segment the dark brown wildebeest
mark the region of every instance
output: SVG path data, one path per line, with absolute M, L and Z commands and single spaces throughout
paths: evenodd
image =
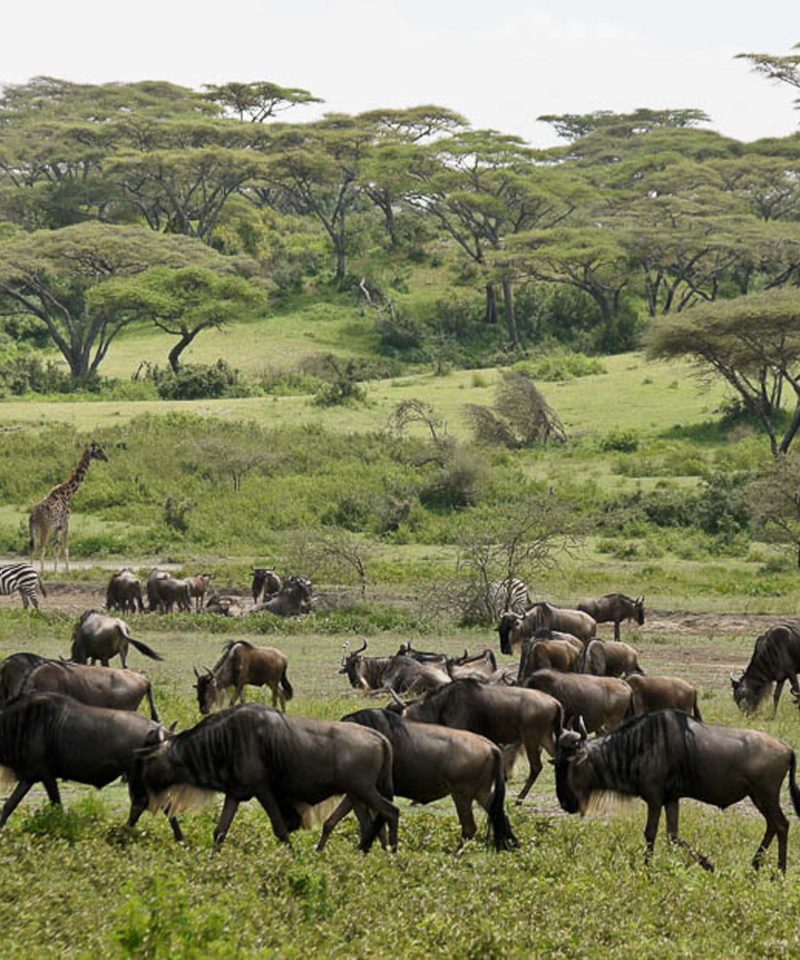
M 279 575 L 273 570 L 269 568 L 254 568 L 251 589 L 253 601 L 255 603 L 265 602 L 275 595 L 280 592 L 283 582 Z
M 305 578 L 290 576 L 284 582 L 278 593 L 265 602 L 256 605 L 248 612 L 267 612 L 284 617 L 292 617 L 311 612 L 312 606 L 312 596 L 311 581 Z
M 37 692 L 14 701 L 0 712 L 0 762 L 6 781 L 16 782 L 16 786 L 0 812 L 0 826 L 4 825 L 13 811 L 35 783 L 42 782 L 52 803 L 61 804 L 57 780 L 65 779 L 102 788 L 124 774 L 128 779 L 132 813 L 135 807 L 131 778 L 136 762 L 136 751 L 163 741 L 168 734 L 159 724 L 139 714 L 87 705 L 62 694 Z M 169 817 L 176 840 L 182 840 L 182 835 L 177 820 Z
M 203 606 L 206 591 L 209 589 L 212 578 L 212 574 L 208 573 L 204 573 L 184 578 L 182 582 L 186 584 L 190 601 L 193 597 L 195 601 L 195 611 L 200 612 Z
M 799 691 L 797 676 L 800 671 L 800 630 L 787 623 L 779 623 L 757 638 L 752 656 L 744 672 L 738 679 L 730 675 L 735 704 L 743 711 L 754 711 L 767 694 L 775 682 L 773 717 L 776 713 L 784 684 L 787 680 L 794 695 Z
M 652 854 L 662 807 L 665 809 L 668 838 L 688 850 L 706 869 L 714 869 L 708 861 L 694 853 L 678 836 L 679 800 L 685 796 L 723 809 L 749 796 L 766 820 L 766 831 L 752 862 L 757 869 L 774 837 L 778 835 L 778 861 L 781 871 L 786 871 L 788 824 L 780 805 L 780 788 L 788 773 L 791 798 L 796 813 L 800 818 L 800 789 L 797 785 L 795 752 L 783 742 L 763 732 L 701 723 L 680 710 L 665 710 L 632 719 L 611 734 L 587 742 L 585 728 L 579 732 L 565 731 L 559 740 L 555 763 L 557 796 L 564 811 L 586 813 L 592 794 L 607 791 L 641 797 L 649 806 L 645 834 L 648 859 Z
M 580 674 L 568 674 L 550 670 L 541 670 L 527 677 L 524 687 L 548 694 L 560 702 L 564 712 L 564 722 L 568 723 L 582 716 L 590 732 L 601 730 L 610 731 L 622 723 L 629 709 L 632 689 L 623 681 L 615 678 L 597 677 Z
M 466 649 L 462 657 L 446 659 L 446 669 L 451 679 L 462 679 L 471 677 L 488 681 L 493 678 L 498 669 L 495 655 L 493 651 L 487 648 L 479 654 L 469 655 Z
M 102 666 L 108 666 L 111 658 L 119 654 L 124 669 L 129 645 L 131 644 L 144 655 L 157 661 L 164 658 L 142 641 L 134 639 L 131 635 L 129 626 L 124 620 L 99 613 L 94 610 L 87 610 L 80 618 L 74 632 L 71 651 L 71 659 L 77 663 L 85 665 L 90 658 L 93 666 L 99 658 Z
M 118 610 L 122 613 L 144 613 L 144 607 L 140 580 L 135 575 L 130 568 L 124 568 L 111 576 L 108 583 L 106 594 L 106 610 Z
M 558 639 L 551 639 L 551 631 L 539 631 L 533 638 L 523 641 L 517 680 L 520 684 L 535 671 L 543 669 L 551 669 L 563 672 L 573 672 L 577 670 L 581 654 L 571 642 Z
M 581 655 L 578 666 L 579 672 L 596 676 L 622 677 L 634 674 L 645 674 L 638 662 L 638 655 L 636 650 L 626 643 L 615 641 L 594 639 L 588 642 Z
M 511 655 L 514 647 L 544 631 L 550 631 L 554 639 L 565 639 L 571 642 L 577 641 L 582 647 L 594 634 L 593 621 L 584 613 L 577 611 L 561 610 L 548 604 L 541 603 L 535 605 L 523 616 L 510 612 L 503 613 L 497 628 L 500 639 L 501 652 Z M 561 614 L 574 614 L 574 617 L 561 616 Z
M 508 686 L 485 684 L 473 678 L 455 681 L 406 706 L 402 713 L 406 719 L 439 724 L 473 732 L 486 737 L 499 745 L 522 744 L 529 762 L 529 775 L 517 799 L 519 803 L 525 798 L 542 769 L 541 752 L 542 747 L 552 756 L 557 738 L 562 729 L 563 711 L 558 701 L 544 693 Z
M 197 698 L 200 711 L 204 714 L 245 700 L 245 685 L 268 686 L 271 690 L 273 706 L 280 705 L 280 709 L 285 712 L 287 701 L 293 698 L 293 689 L 287 675 L 287 658 L 282 652 L 274 648 L 256 646 L 246 641 L 232 641 L 223 645 L 223 653 L 213 669 L 201 674 L 195 669 Z
M 365 639 L 360 648 L 343 656 L 339 673 L 347 676 L 352 687 L 366 691 L 391 690 L 399 694 L 408 693 L 419 694 L 434 690 L 451 682 L 444 663 L 437 661 L 428 661 L 422 662 L 405 654 L 382 657 L 363 656 L 363 652 L 368 647 Z
M 490 740 L 475 734 L 434 724 L 418 723 L 406 720 L 389 710 L 371 709 L 348 714 L 342 720 L 377 730 L 390 741 L 393 753 L 393 782 L 395 795 L 424 805 L 451 794 L 455 804 L 461 826 L 461 839 L 458 850 L 478 832 L 472 810 L 473 802 L 477 800 L 488 814 L 490 829 L 496 851 L 514 848 L 519 845 L 504 811 L 505 787 L 502 751 Z M 354 807 L 346 797 L 325 823 L 317 850 L 323 849 L 333 829 Z M 363 830 L 366 824 L 367 811 L 355 809 Z
M 151 683 L 145 676 L 130 670 L 93 666 L 38 657 L 34 661 L 27 659 L 34 655 L 22 653 L 12 655 L 0 664 L 0 706 L 14 697 L 37 692 L 52 692 L 66 695 L 88 705 L 135 712 L 143 700 L 147 698 L 152 719 L 158 721 L 158 715 L 154 701 Z
M 283 843 L 289 844 L 289 834 L 309 820 L 309 809 L 334 796 L 344 794 L 352 801 L 378 813 L 361 842 L 361 849 L 367 851 L 385 822 L 388 826 L 391 849 L 396 851 L 399 811 L 393 803 L 391 744 L 380 733 L 357 725 L 290 717 L 262 704 L 240 704 L 203 719 L 198 725 L 144 754 L 133 776 L 132 794 L 143 799 L 139 809 L 131 811 L 130 825 L 134 825 L 145 806 L 176 815 L 191 804 L 199 792 L 222 792 L 225 796 L 224 807 L 214 832 L 214 843 L 222 845 L 240 803 L 255 797 L 268 814 L 275 836 Z
M 159 572 L 159 576 L 155 578 L 147 584 L 150 609 L 151 613 L 155 610 L 164 613 L 172 613 L 175 608 L 180 612 L 190 612 L 192 608 L 189 580 L 185 579 L 178 579 L 167 573 Z M 155 607 L 152 603 L 155 598 Z
M 612 593 L 601 597 L 584 599 L 577 605 L 577 609 L 586 613 L 598 623 L 605 622 L 614 622 L 614 639 L 620 641 L 620 623 L 626 620 L 634 620 L 640 627 L 645 621 L 644 596 L 632 598 L 619 593 Z
M 690 683 L 679 678 L 635 675 L 625 679 L 632 691 L 629 715 L 638 716 L 664 709 L 679 709 L 688 713 L 698 720 L 703 721 L 698 703 L 699 695 L 698 689 Z

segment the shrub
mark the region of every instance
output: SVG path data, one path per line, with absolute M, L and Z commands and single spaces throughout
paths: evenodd
M 602 451 L 634 452 L 638 449 L 639 441 L 635 431 L 631 430 L 618 429 L 608 433 L 600 442 L 600 447 Z
M 159 395 L 162 399 L 179 400 L 194 400 L 246 395 L 248 390 L 240 381 L 239 372 L 222 359 L 218 359 L 215 363 L 209 365 L 201 364 L 185 364 L 177 374 L 170 370 L 164 371 L 153 368 L 153 374 Z
M 575 353 L 563 350 L 557 350 L 545 354 L 537 359 L 523 360 L 513 365 L 512 369 L 535 380 L 546 382 L 567 380 L 592 375 L 608 373 L 599 357 L 590 357 L 582 353 Z
M 477 454 L 472 451 L 457 447 L 434 477 L 420 492 L 420 499 L 424 506 L 434 509 L 447 511 L 473 506 L 480 500 L 486 483 L 486 472 L 483 462 Z
M 38 356 L 31 354 L 21 354 L 7 361 L 0 369 L 0 390 L 13 395 L 23 395 L 27 393 L 68 393 L 76 388 L 67 368 L 53 360 L 42 361 Z

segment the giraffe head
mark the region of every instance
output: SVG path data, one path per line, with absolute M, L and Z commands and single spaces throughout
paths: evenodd
M 108 462 L 108 458 L 99 444 L 93 441 L 88 446 L 87 450 L 90 459 L 95 459 Z

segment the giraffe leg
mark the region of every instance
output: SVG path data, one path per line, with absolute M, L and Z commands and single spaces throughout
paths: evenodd
M 66 572 L 69 573 L 69 527 L 65 526 L 63 530 L 63 552 Z

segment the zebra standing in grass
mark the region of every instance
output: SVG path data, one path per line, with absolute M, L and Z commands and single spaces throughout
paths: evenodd
M 507 578 L 501 581 L 490 582 L 487 587 L 485 600 L 488 614 L 492 620 L 497 620 L 505 612 L 510 611 L 515 613 L 524 614 L 531 605 L 531 600 L 527 586 L 523 581 L 517 578 Z
M 41 589 L 42 596 L 47 596 L 40 574 L 30 564 L 23 562 L 0 565 L 0 595 L 9 595 L 18 591 L 22 597 L 23 605 L 26 609 L 32 604 L 34 608 L 38 609 L 37 589 Z

